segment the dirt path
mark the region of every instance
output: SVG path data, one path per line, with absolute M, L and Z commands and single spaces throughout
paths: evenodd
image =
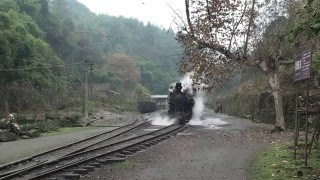
M 82 178 L 84 179 L 137 179 L 141 180 L 160 179 L 219 179 L 246 179 L 246 171 L 252 160 L 257 152 L 270 144 L 288 137 L 290 134 L 270 134 L 271 126 L 260 124 L 255 124 L 248 121 L 228 116 L 212 114 L 205 114 L 206 126 L 191 126 L 185 131 L 170 139 L 128 158 L 126 162 L 104 167 Z M 216 120 L 228 122 L 228 124 L 220 127 L 215 125 Z

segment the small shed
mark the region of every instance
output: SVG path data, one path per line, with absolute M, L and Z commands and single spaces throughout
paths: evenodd
M 109 89 L 109 84 L 107 83 L 93 83 L 92 85 L 94 90 L 102 93 L 106 93 L 104 94 L 108 93 Z
M 156 102 L 157 108 L 158 109 L 167 109 L 168 107 L 168 95 L 151 95 L 151 100 L 154 102 Z

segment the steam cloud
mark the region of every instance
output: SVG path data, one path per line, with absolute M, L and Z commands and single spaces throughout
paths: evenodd
M 209 129 L 220 129 L 222 125 L 223 126 L 228 124 L 229 123 L 223 121 L 219 118 L 201 118 L 203 112 L 205 108 L 205 94 L 202 90 L 197 90 L 195 100 L 195 104 L 193 108 L 193 115 L 190 121 L 189 122 L 190 125 L 199 126 L 203 126 Z M 191 77 L 194 73 L 187 73 L 180 81 L 182 85 L 182 90 L 187 92 L 191 94 L 193 94 L 193 86 L 192 88 L 193 82 Z M 159 115 L 154 118 L 151 119 L 151 124 L 153 125 L 157 125 L 168 126 L 174 124 L 176 121 L 176 119 L 171 119 L 167 116 L 163 117 Z M 169 86 L 171 86 L 168 91 L 173 92 L 175 84 L 176 83 L 173 83 Z M 205 85 L 199 85 L 200 89 Z
M 156 117 L 152 118 L 151 119 L 151 124 L 153 125 L 168 126 L 174 124 L 176 121 L 176 119 L 171 119 L 167 116 L 162 117 L 161 115 L 157 115 Z
M 200 125 L 202 124 L 200 119 L 203 111 L 205 107 L 204 102 L 204 93 L 201 91 L 197 91 L 197 93 L 195 99 L 195 105 L 193 108 L 193 114 L 192 118 L 189 123 L 189 124 L 193 125 Z M 193 86 L 192 88 L 193 82 L 191 76 L 193 75 L 192 71 L 191 73 L 187 73 L 180 81 L 182 85 L 182 90 L 187 92 L 191 94 L 193 94 Z M 166 126 L 174 124 L 176 121 L 176 119 L 171 119 L 167 116 L 162 117 L 159 115 L 154 118 L 151 119 L 151 124 L 154 125 L 161 125 Z M 172 83 L 170 89 L 169 87 L 169 92 L 173 92 L 173 89 L 175 85 L 175 83 Z

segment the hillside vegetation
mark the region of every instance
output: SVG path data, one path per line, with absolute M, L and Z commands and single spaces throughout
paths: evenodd
M 0 109 L 3 114 L 28 110 L 34 110 L 39 111 L 44 110 L 63 109 L 67 107 L 79 108 L 83 105 L 85 75 L 91 65 L 93 70 L 88 74 L 90 84 L 103 83 L 113 92 L 120 93 L 120 99 L 113 99 L 108 95 L 99 96 L 94 92 L 90 98 L 91 102 L 95 100 L 113 106 L 118 103 L 129 101 L 135 102 L 136 93 L 145 95 L 155 93 L 166 94 L 168 85 L 178 77 L 175 68 L 177 63 L 182 55 L 182 51 L 175 39 L 175 33 L 171 30 L 163 29 L 149 23 L 145 24 L 136 19 L 131 19 L 106 15 L 97 15 L 91 12 L 88 8 L 74 0 L 56 0 L 52 1 L 46 0 L 0 0 L 0 7 Z

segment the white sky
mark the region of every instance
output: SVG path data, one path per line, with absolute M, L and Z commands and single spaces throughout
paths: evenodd
M 172 23 L 175 17 L 176 18 L 175 22 L 181 23 L 181 21 L 170 8 L 168 4 L 179 14 L 184 17 L 184 0 L 79 0 L 77 1 L 85 5 L 93 12 L 97 14 L 106 14 L 114 16 L 123 16 L 128 18 L 133 17 L 139 19 L 145 23 L 149 22 L 156 25 L 161 26 L 165 28 L 169 28 L 171 23 L 171 28 L 176 28 L 175 23 Z

